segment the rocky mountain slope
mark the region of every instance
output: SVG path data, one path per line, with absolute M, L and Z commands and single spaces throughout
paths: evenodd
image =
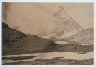
M 94 44 L 94 28 L 92 27 L 90 28 L 89 28 L 81 30 L 75 34 L 69 37 L 62 39 L 61 40 L 61 41 L 65 40 L 69 41 L 73 41 L 83 44 Z
M 76 33 L 81 30 L 82 30 L 82 28 L 72 17 L 68 15 L 64 8 L 65 7 L 59 6 L 56 11 L 57 12 L 52 13 L 54 14 L 55 21 L 55 25 L 56 23 L 57 27 L 55 31 L 49 35 L 43 36 L 43 38 L 49 39 L 47 38 L 51 39 L 49 38 L 55 38 L 59 39 L 68 37 Z

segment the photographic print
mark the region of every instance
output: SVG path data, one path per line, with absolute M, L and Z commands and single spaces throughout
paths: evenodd
M 63 2 L 2 2 L 2 65 L 93 65 L 94 63 L 94 7 L 93 3 L 89 3 L 69 2 L 71 3 Z

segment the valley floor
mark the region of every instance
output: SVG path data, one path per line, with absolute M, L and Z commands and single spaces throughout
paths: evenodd
M 92 65 L 94 62 L 94 56 L 93 58 L 94 54 L 93 49 L 93 45 L 84 45 L 70 44 L 58 45 L 60 44 L 56 45 L 54 44 L 52 45 L 52 44 L 50 45 L 46 48 L 42 50 L 36 50 L 21 48 L 21 47 L 17 49 L 15 46 L 15 48 L 11 46 L 11 48 L 8 46 L 3 46 L 3 50 L 2 63 L 4 65 Z M 28 48 L 27 46 L 26 48 Z M 6 52 L 7 50 L 7 54 Z

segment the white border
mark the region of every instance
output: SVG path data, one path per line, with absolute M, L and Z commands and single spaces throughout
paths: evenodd
M 2 10 L 1 10 L 2 6 L 2 2 L 93 2 L 94 4 L 94 58 L 95 62 L 94 60 L 94 65 L 50 65 L 50 67 L 54 66 L 55 67 L 96 67 L 96 34 L 95 36 L 96 32 L 96 18 L 95 20 L 96 16 L 96 0 L 0 0 L 0 13 L 1 11 L 0 15 L 0 20 L 1 22 L 1 19 L 2 15 L 1 17 Z M 14 67 L 12 66 L 17 67 L 17 66 L 24 67 L 28 67 L 26 66 L 31 67 L 49 67 L 49 65 L 0 65 L 0 67 Z M 0 49 L 1 47 L 0 52 L 0 57 L 2 52 L 2 35 L 1 37 L 2 33 L 1 24 L 0 22 L 0 31 L 1 31 L 0 36 Z M 1 57 L 0 58 L 0 64 L 2 64 L 1 61 Z
M 82 0 L 1 0 L 1 2 L 94 2 L 94 0 L 84 0 L 86 1 Z

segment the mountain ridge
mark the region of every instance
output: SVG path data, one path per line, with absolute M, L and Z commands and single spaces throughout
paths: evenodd
M 90 27 L 92 28 L 83 29 L 78 32 L 75 34 L 69 37 L 62 39 L 61 40 L 61 41 L 65 40 L 69 41 L 73 41 L 83 44 L 94 44 L 94 27 Z

